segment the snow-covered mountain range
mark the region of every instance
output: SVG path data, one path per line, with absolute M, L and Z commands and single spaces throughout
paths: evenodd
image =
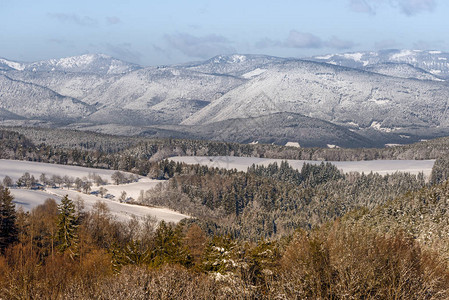
M 315 61 L 323 62 L 336 65 L 354 68 L 359 68 L 370 67 L 374 65 L 387 63 L 408 64 L 432 74 L 444 78 L 449 78 L 449 53 L 435 50 L 434 51 L 414 50 L 383 50 L 375 52 L 358 52 L 352 53 L 334 54 L 322 56 L 316 56 L 308 59 Z M 401 73 L 400 77 L 414 77 L 413 74 L 415 71 L 410 72 Z
M 344 147 L 380 146 L 393 143 L 409 143 L 417 140 L 449 134 L 449 85 L 445 82 L 449 75 L 449 54 L 438 51 L 386 50 L 385 51 L 338 54 L 302 59 L 281 58 L 262 55 L 220 55 L 205 61 L 172 66 L 144 67 L 124 62 L 105 55 L 93 54 L 29 63 L 22 63 L 0 58 L 0 125 L 32 125 L 65 127 L 119 134 L 141 134 L 147 136 L 210 139 L 238 142 L 295 143 L 306 146 L 320 146 L 333 145 Z

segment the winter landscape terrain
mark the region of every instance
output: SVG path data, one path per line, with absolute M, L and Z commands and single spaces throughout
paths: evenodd
M 408 173 L 416 175 L 422 173 L 429 179 L 435 160 L 372 160 L 370 161 L 327 161 L 334 165 L 344 173 L 356 172 L 368 174 L 372 172 L 383 175 L 399 172 Z M 239 171 L 246 171 L 249 167 L 253 165 L 266 167 L 270 164 L 276 163 L 280 165 L 282 161 L 287 161 L 289 165 L 295 169 L 300 170 L 305 163 L 319 165 L 322 161 L 291 160 L 273 159 L 249 157 L 241 157 L 221 156 L 217 157 L 201 156 L 185 156 L 183 157 L 176 157 L 170 158 L 174 161 L 190 164 L 198 164 L 216 168 L 235 169 Z
M 448 71 L 448 53 L 437 51 L 388 50 L 376 52 L 347 53 L 299 59 L 282 58 L 262 55 L 220 55 L 205 61 L 170 66 L 144 67 L 124 62 L 105 55 L 86 54 L 81 56 L 28 63 L 0 59 L 0 125 L 26 125 L 69 128 L 107 133 L 156 137 L 177 137 L 245 143 L 257 142 L 284 145 L 290 142 L 305 146 L 369 147 L 390 144 L 409 144 L 420 140 L 447 135 L 449 131 L 449 88 L 446 82 Z
M 12 194 L 15 198 L 14 202 L 25 210 L 28 211 L 44 203 L 46 199 L 52 198 L 60 202 L 60 199 L 66 195 L 71 199 L 82 199 L 86 210 L 91 210 L 95 203 L 99 201 L 104 202 L 110 210 L 113 215 L 119 220 L 124 221 L 128 220 L 134 216 L 140 219 L 147 216 L 155 217 L 158 220 L 164 220 L 168 222 L 177 222 L 188 216 L 176 212 L 169 209 L 134 205 L 125 203 L 120 203 L 119 199 L 122 193 L 126 191 L 126 198 L 130 198 L 137 199 L 140 194 L 156 186 L 161 181 L 148 179 L 143 177 L 137 178 L 135 182 L 117 185 L 113 183 L 111 177 L 115 171 L 80 167 L 23 161 L 0 159 L 0 179 L 8 176 L 15 182 L 26 172 L 38 179 L 44 173 L 48 179 L 54 176 L 62 177 L 66 176 L 70 177 L 73 182 L 77 178 L 83 178 L 86 180 L 95 176 L 100 176 L 108 184 L 93 185 L 89 194 L 79 192 L 73 187 L 69 188 L 61 186 L 47 187 L 43 190 L 14 188 L 11 189 Z M 105 197 L 100 197 L 98 191 L 100 187 L 107 189 Z

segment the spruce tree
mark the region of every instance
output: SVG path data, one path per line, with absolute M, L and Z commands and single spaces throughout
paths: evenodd
M 58 215 L 58 231 L 57 236 L 59 245 L 58 247 L 61 252 L 65 252 L 67 249 L 70 253 L 70 255 L 73 259 L 77 254 L 77 250 L 78 238 L 77 231 L 78 227 L 77 220 L 74 203 L 66 196 L 61 200 L 61 204 L 58 205 L 59 214 Z
M 0 250 L 2 251 L 7 248 L 11 244 L 18 240 L 18 231 L 16 225 L 16 216 L 15 205 L 13 202 L 13 197 L 10 193 L 9 189 L 0 185 Z

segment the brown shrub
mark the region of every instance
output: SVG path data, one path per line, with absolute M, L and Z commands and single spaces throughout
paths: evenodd
M 281 261 L 282 268 L 279 282 L 274 289 L 288 298 L 309 299 L 447 299 L 449 295 L 449 273 L 446 269 L 446 265 L 440 261 L 436 255 L 427 251 L 423 251 L 417 242 L 399 232 L 392 236 L 380 235 L 364 229 L 347 227 L 336 222 L 311 233 L 300 232 L 288 247 Z

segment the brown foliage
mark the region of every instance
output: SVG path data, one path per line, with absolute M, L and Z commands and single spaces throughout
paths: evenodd
M 193 259 L 193 263 L 196 265 L 199 265 L 205 249 L 207 240 L 205 234 L 197 224 L 192 224 L 185 235 L 184 239 L 184 243 Z
M 324 227 L 309 234 L 300 231 L 287 249 L 281 262 L 282 266 L 278 288 L 288 298 L 315 299 L 447 299 L 449 295 L 449 273 L 442 262 L 432 253 L 424 251 L 415 241 L 401 233 L 392 236 L 380 235 L 358 228 L 349 228 L 335 222 L 333 227 Z

